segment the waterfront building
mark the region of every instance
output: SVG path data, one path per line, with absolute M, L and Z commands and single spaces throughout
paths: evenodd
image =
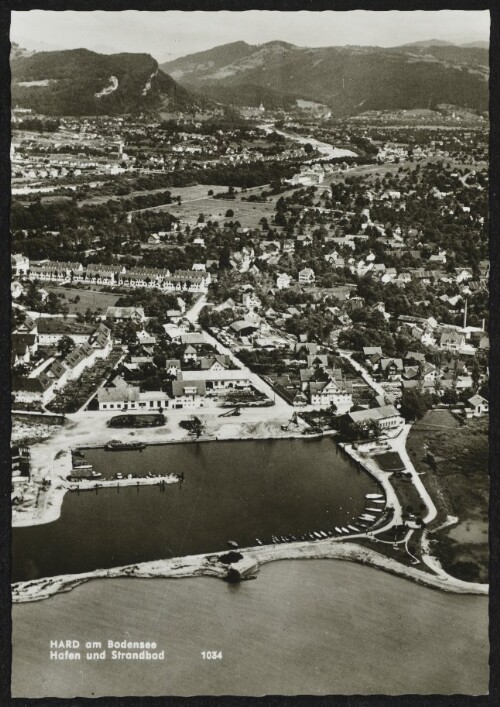
M 398 428 L 404 424 L 404 418 L 401 417 L 397 409 L 392 405 L 386 405 L 378 407 L 349 413 L 348 417 L 351 422 L 361 424 L 362 426 L 376 420 L 381 430 L 389 430 Z
M 162 391 L 141 391 L 139 386 L 131 385 L 124 381 L 122 377 L 117 376 L 111 385 L 102 387 L 98 390 L 97 395 L 98 407 L 99 411 L 107 411 L 111 410 L 120 411 L 126 410 L 141 411 L 145 412 L 150 411 L 157 411 L 169 407 L 170 397 L 168 394 Z

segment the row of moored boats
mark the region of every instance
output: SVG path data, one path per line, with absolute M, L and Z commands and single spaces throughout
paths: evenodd
M 383 512 L 385 505 L 385 499 L 383 495 L 371 493 L 366 495 L 367 502 L 372 505 L 366 506 L 363 512 L 355 522 L 340 526 L 335 526 L 333 530 L 323 530 L 307 532 L 296 536 L 294 535 L 285 536 L 281 535 L 273 535 L 271 538 L 272 543 L 275 544 L 304 541 L 312 541 L 324 539 L 331 537 L 337 537 L 364 532 L 373 522 L 377 520 L 379 514 Z M 264 543 L 261 539 L 256 538 L 257 545 L 263 545 Z

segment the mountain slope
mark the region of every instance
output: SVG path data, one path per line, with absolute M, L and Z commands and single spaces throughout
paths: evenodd
M 351 114 L 370 109 L 389 109 L 426 107 L 440 103 L 450 103 L 480 110 L 488 110 L 488 51 L 481 48 L 467 48 L 450 45 L 429 46 L 425 43 L 411 46 L 390 48 L 366 47 L 340 47 L 308 48 L 298 47 L 282 42 L 272 42 L 254 47 L 243 43 L 227 45 L 162 64 L 162 68 L 183 85 L 215 97 L 232 94 L 232 103 L 244 105 L 252 93 L 258 101 L 257 86 L 272 93 L 275 102 L 280 100 L 286 104 L 290 97 L 316 101 L 330 105 L 337 114 Z
M 197 100 L 169 76 L 159 69 L 157 61 L 147 54 L 124 54 L 104 55 L 83 49 L 49 52 L 42 52 L 20 57 L 18 51 L 11 56 L 12 86 L 12 102 L 14 106 L 31 108 L 38 112 L 50 115 L 75 115 L 118 114 L 161 109 L 168 110 L 190 110 L 196 106 Z

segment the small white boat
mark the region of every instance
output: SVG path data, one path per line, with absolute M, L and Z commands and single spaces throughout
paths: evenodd
M 327 538 L 328 537 L 327 533 L 326 533 L 323 531 L 319 531 L 321 535 L 323 538 Z
M 366 498 L 373 499 L 380 499 L 384 497 L 380 494 L 378 494 L 368 493 L 367 495 L 366 493 Z
M 336 532 L 340 534 L 342 533 L 341 529 L 340 528 L 336 526 L 335 529 Z
M 381 504 L 385 504 L 385 499 L 373 499 L 372 502 L 374 503 Z
M 343 533 L 349 534 L 351 532 L 348 529 L 343 526 L 341 528 Z
M 258 545 L 263 545 L 263 542 L 258 538 L 256 538 L 256 541 Z
M 116 479 L 123 479 L 123 475 L 119 472 L 117 473 L 116 474 Z
M 349 524 L 347 527 L 355 532 L 359 532 L 359 529 L 355 526 Z
M 376 517 L 370 514 L 366 514 L 366 513 L 361 516 L 362 519 L 370 521 L 374 521 Z
M 313 533 L 316 538 L 321 539 L 322 537 L 318 532 L 314 531 Z
M 238 548 L 238 543 L 236 541 L 232 540 L 228 540 L 227 543 L 230 547 L 234 548 Z
M 367 507 L 365 510 L 367 511 L 379 513 L 382 512 L 383 509 L 379 508 L 375 508 Z

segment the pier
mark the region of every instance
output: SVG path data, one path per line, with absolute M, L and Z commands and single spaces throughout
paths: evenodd
M 130 478 L 125 478 L 119 479 L 115 478 L 109 479 L 83 479 L 79 481 L 67 481 L 67 489 L 74 491 L 80 491 L 95 490 L 101 488 L 107 488 L 139 486 L 163 485 L 177 483 L 181 481 L 182 477 L 176 474 L 168 474 L 170 475 L 147 477 L 149 476 L 138 476 Z

